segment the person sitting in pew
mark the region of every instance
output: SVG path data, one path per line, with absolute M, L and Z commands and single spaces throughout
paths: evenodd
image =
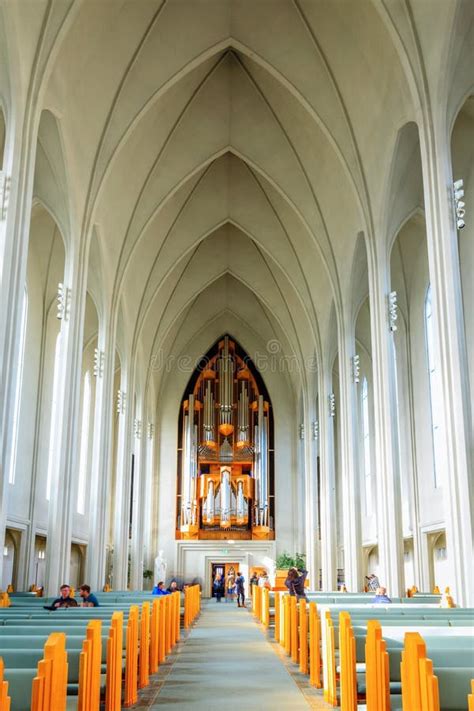
M 169 591 L 164 588 L 164 582 L 160 581 L 154 587 L 152 591 L 152 595 L 166 595 L 170 594 Z
M 54 600 L 50 606 L 44 606 L 44 609 L 53 610 L 53 611 L 61 607 L 65 607 L 74 606 L 69 603 L 75 603 L 75 607 L 78 604 L 70 594 L 71 590 L 70 586 L 67 584 L 63 584 L 60 588 L 60 597 Z
M 376 591 L 376 596 L 372 599 L 372 603 L 378 603 L 385 604 L 390 603 L 392 602 L 390 598 L 388 597 L 386 593 L 387 591 L 385 587 L 378 587 Z
M 367 576 L 364 578 L 368 581 L 367 584 L 368 591 L 374 591 L 374 592 L 380 587 L 380 583 L 378 577 L 374 574 L 372 573 Z
M 82 599 L 81 607 L 95 607 L 99 606 L 99 602 L 95 595 L 91 593 L 91 589 L 89 585 L 84 584 L 80 588 L 79 593 Z
M 173 580 L 170 584 L 167 590 L 168 590 L 169 593 L 178 592 L 180 589 L 176 580 Z

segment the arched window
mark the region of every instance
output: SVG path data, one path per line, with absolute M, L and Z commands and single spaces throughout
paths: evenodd
M 78 491 L 77 511 L 81 514 L 85 514 L 85 502 L 87 475 L 89 456 L 89 430 L 90 418 L 91 396 L 91 383 L 90 372 L 87 371 L 84 378 L 83 402 L 82 413 L 80 448 Z
M 58 410 L 60 391 L 60 367 L 61 345 L 61 331 L 59 331 L 56 339 L 54 365 L 53 388 L 53 393 L 51 409 L 51 419 L 48 460 L 46 494 L 46 499 L 50 501 L 53 471 L 56 460 L 56 455 L 57 451 L 56 442 L 56 428 L 58 416 Z
M 11 463 L 9 471 L 9 483 L 14 485 L 15 479 L 16 461 L 19 425 L 22 384 L 24 365 L 24 361 L 26 334 L 27 311 L 28 303 L 27 291 L 25 286 L 24 294 L 21 317 L 20 330 L 20 343 L 17 378 L 16 382 L 13 421 L 13 428 L 11 456 Z
M 442 413 L 442 397 L 440 379 L 436 360 L 436 352 L 434 338 L 434 329 L 432 295 L 432 288 L 429 284 L 426 294 L 425 301 L 425 319 L 426 351 L 429 381 L 429 389 L 431 413 L 432 442 L 433 450 L 433 475 L 435 489 L 439 484 L 439 468 L 443 460 L 444 454 L 444 446 L 442 434 L 441 411 Z
M 369 412 L 368 389 L 368 382 L 365 376 L 362 381 L 361 396 L 362 422 L 362 435 L 363 455 L 364 459 L 365 503 L 366 515 L 371 517 L 373 504 L 372 495 L 372 483 L 371 460 L 370 437 Z

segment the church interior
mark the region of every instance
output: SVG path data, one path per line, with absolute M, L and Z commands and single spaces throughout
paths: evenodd
M 471 0 L 0 0 L 0 537 L 0 710 L 23 711 L 119 711 L 122 707 L 215 709 L 229 693 L 249 708 L 398 711 L 474 710 L 473 450 L 474 352 L 474 4 Z M 45 610 L 63 585 L 84 604 L 83 584 L 97 594 L 98 610 Z M 35 654 L 17 645 L 20 636 L 45 625 Z M 236 684 L 220 665 L 228 654 L 235 654 Z M 200 676 L 193 689 L 186 668 Z M 224 671 L 214 693 L 216 669 Z

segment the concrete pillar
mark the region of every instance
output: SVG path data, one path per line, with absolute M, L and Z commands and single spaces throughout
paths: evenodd
M 465 336 L 458 244 L 454 213 L 453 180 L 448 130 L 442 117 L 435 116 L 426 127 L 421 128 L 420 142 L 422 161 L 429 269 L 435 308 L 435 330 L 443 395 L 443 408 L 446 450 L 446 470 L 443 485 L 444 490 L 446 531 L 449 563 L 451 567 L 451 589 L 456 601 L 462 605 L 474 605 L 474 591 L 466 571 L 471 570 L 473 555 L 473 503 L 471 421 L 469 380 Z
M 3 169 L 8 179 L 8 202 L 5 218 L 0 220 L 0 261 L 1 275 L 0 306 L 0 541 L 4 540 L 7 509 L 9 471 L 12 460 L 12 450 L 14 421 L 10 414 L 14 411 L 19 359 L 21 317 L 24 287 L 26 278 L 36 146 L 36 132 L 25 119 L 23 103 L 18 95 L 14 113 L 15 119 L 15 126 L 7 126 L 7 131 Z M 2 574 L 3 556 L 0 556 L 0 580 Z M 29 140 L 24 139 L 27 133 Z
M 131 465 L 131 434 L 133 430 L 133 397 L 131 393 L 126 391 L 129 384 L 129 378 L 124 376 L 124 370 L 122 370 L 123 383 L 122 391 L 126 393 L 126 402 L 124 412 L 120 414 L 119 421 L 117 464 L 115 497 L 113 566 L 112 585 L 115 590 L 123 590 L 127 588 L 129 532 L 130 501 Z
M 146 428 L 141 407 L 137 407 L 135 418 L 140 424 L 139 429 L 134 432 L 133 442 L 134 460 L 134 471 L 132 501 L 132 522 L 130 589 L 140 591 L 143 587 L 143 559 L 144 537 L 144 512 L 146 496 Z
M 64 284 L 71 290 L 68 316 L 61 321 L 60 385 L 56 421 L 51 423 L 56 433 L 56 455 L 52 474 L 51 497 L 49 504 L 46 558 L 46 595 L 52 595 L 56 593 L 60 584 L 67 582 L 69 577 L 72 527 L 77 488 L 77 477 L 80 425 L 79 421 L 83 343 L 83 332 L 87 275 L 79 256 L 79 248 L 67 259 Z
M 321 550 L 322 590 L 327 591 L 335 590 L 337 585 L 336 540 L 337 525 L 336 520 L 336 493 L 334 447 L 334 418 L 330 416 L 329 407 L 329 397 L 332 392 L 332 384 L 330 375 L 331 369 L 328 363 L 324 365 L 325 370 L 320 377 L 319 418 L 320 440 L 320 465 L 321 517 Z
M 309 391 L 305 408 L 304 447 L 305 461 L 304 500 L 305 520 L 305 538 L 306 564 L 309 575 L 310 587 L 313 591 L 319 587 L 319 570 L 320 566 L 318 552 L 318 543 L 317 539 L 318 533 L 317 480 L 317 447 L 318 443 L 315 434 L 314 424 L 317 416 L 313 394 Z
M 355 354 L 355 339 L 352 325 L 347 318 L 343 328 L 339 328 L 339 355 L 340 405 L 338 414 L 341 425 L 341 455 L 343 494 L 343 525 L 344 571 L 345 583 L 348 590 L 356 592 L 362 588 L 362 572 L 360 487 L 357 430 L 357 386 L 352 377 L 352 359 Z
M 390 291 L 390 282 L 388 266 L 388 258 L 383 248 L 376 254 L 369 254 L 369 282 L 373 372 L 375 443 L 375 476 L 377 492 L 377 528 L 380 580 L 392 596 L 400 596 L 404 590 L 404 569 L 400 474 L 398 451 L 398 433 L 395 389 L 396 385 L 393 334 L 390 330 L 388 316 L 388 295 Z
M 103 333 L 104 328 L 98 339 L 98 349 L 104 352 L 104 363 L 102 376 L 97 377 L 96 384 L 93 449 L 92 455 L 89 541 L 88 546 L 86 568 L 86 579 L 93 589 L 100 590 L 105 583 L 106 548 L 107 538 L 108 504 L 110 492 L 110 464 L 112 460 L 112 420 L 116 403 L 116 393 L 114 393 L 114 376 L 115 352 L 111 345 L 106 343 Z

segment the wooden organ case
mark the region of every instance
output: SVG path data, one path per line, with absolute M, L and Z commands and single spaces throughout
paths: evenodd
M 228 335 L 214 346 L 203 360 L 204 365 L 193 375 L 182 403 L 179 430 L 178 465 L 178 497 L 176 538 L 182 539 L 274 539 L 273 464 L 273 418 L 271 404 L 264 385 L 252 362 Z

